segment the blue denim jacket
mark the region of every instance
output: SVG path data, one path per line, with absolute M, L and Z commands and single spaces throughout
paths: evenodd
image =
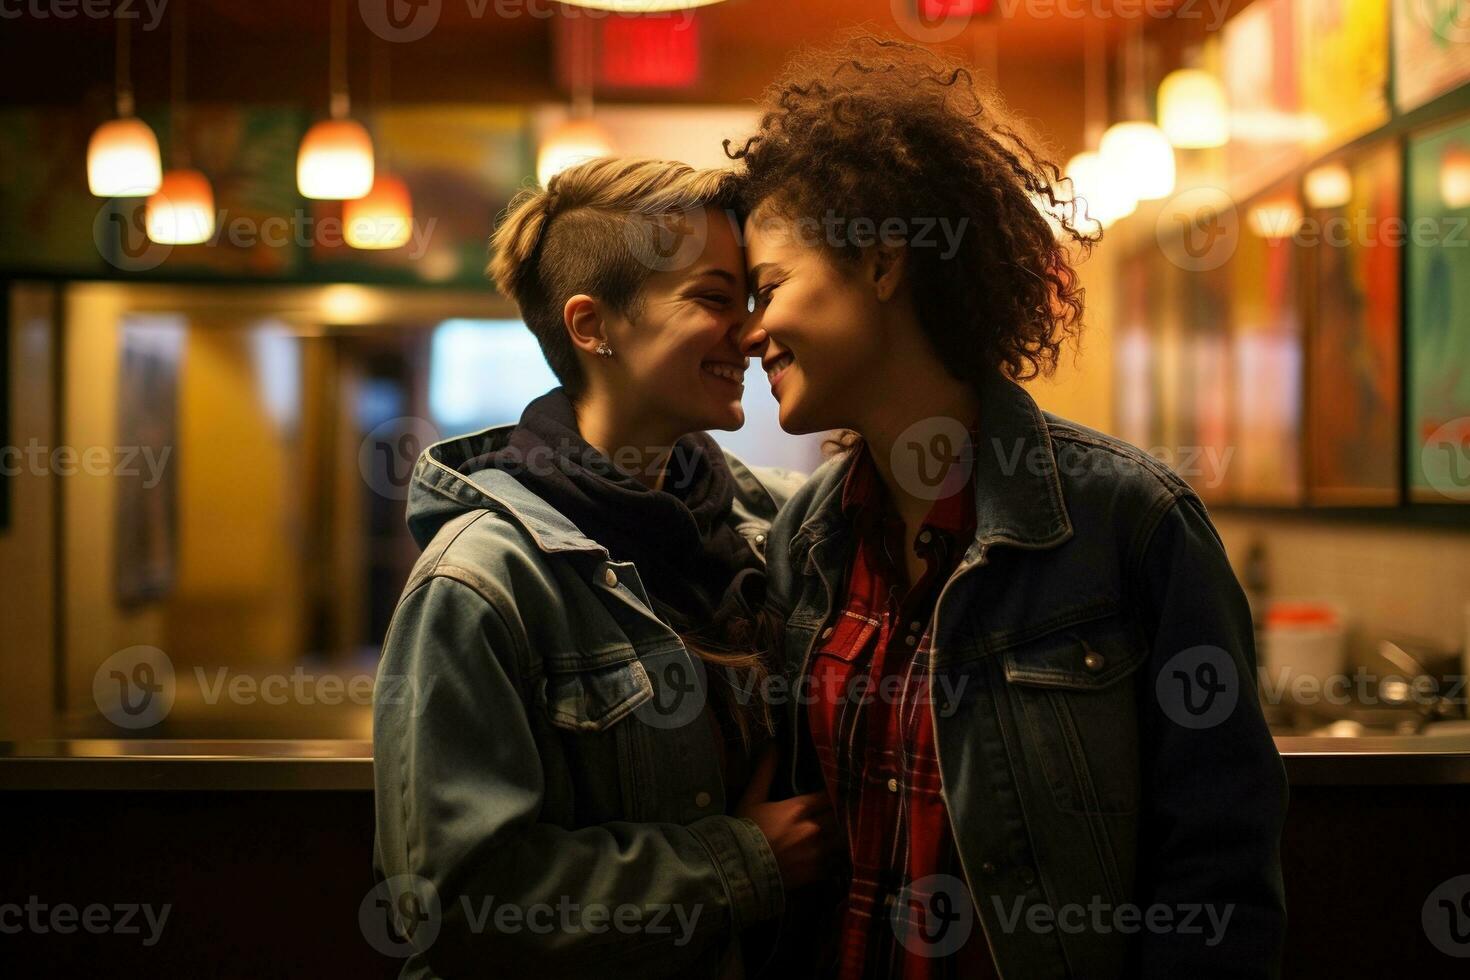
M 1116 439 L 1041 411 L 1023 388 L 997 375 L 981 392 L 980 443 L 975 449 L 977 532 L 961 563 L 943 588 L 934 614 L 930 704 L 946 801 L 975 915 L 1004 980 L 1071 977 L 1248 978 L 1277 976 L 1286 919 L 1278 851 L 1287 795 L 1284 770 L 1256 697 L 1253 633 L 1247 603 L 1203 504 L 1189 486 L 1152 457 Z M 785 619 L 784 672 L 791 689 L 800 693 L 814 645 L 828 624 L 856 543 L 839 507 L 850 454 L 827 462 L 784 508 L 772 528 L 767 557 L 773 611 Z M 820 789 L 801 696 L 792 696 L 783 714 L 792 793 Z
M 629 977 L 714 977 L 742 969 L 739 936 L 748 926 L 779 917 L 785 900 L 774 853 L 754 822 L 728 815 L 715 736 L 702 714 L 667 710 L 669 690 L 704 668 L 652 609 L 634 564 L 610 560 L 609 552 L 502 469 L 460 472 L 464 463 L 504 444 L 512 427 L 506 426 L 438 443 L 425 451 L 415 466 L 408 507 L 409 526 L 423 551 L 393 615 L 379 667 L 373 715 L 376 830 L 374 863 L 384 906 L 402 911 L 404 977 L 504 975 Z M 785 471 L 752 469 L 726 453 L 737 488 L 731 521 L 757 554 L 763 552 L 770 520 L 799 480 Z

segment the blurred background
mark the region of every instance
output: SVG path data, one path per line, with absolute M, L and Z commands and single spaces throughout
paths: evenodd
M 512 306 L 483 280 L 487 237 L 513 193 L 577 159 L 610 152 L 727 165 L 721 144 L 754 130 L 759 95 L 791 54 L 857 25 L 945 49 L 991 80 L 1071 178 L 1057 193 L 1084 198 L 1106 237 L 1084 266 L 1088 329 L 1055 378 L 1029 386 L 1044 408 L 1127 439 L 1171 464 L 1206 499 L 1256 611 L 1262 661 L 1310 678 L 1362 669 L 1445 678 L 1461 672 L 1470 618 L 1470 13 L 1457 0 L 729 0 L 636 14 L 540 0 L 170 0 L 88 4 L 35 0 L 0 21 L 0 577 L 0 738 L 369 738 L 368 699 L 378 648 L 415 552 L 402 523 L 412 460 L 434 438 L 510 421 L 554 381 Z M 748 427 L 717 437 L 752 462 L 811 469 L 821 440 L 783 435 L 758 373 L 747 386 Z M 1306 710 L 1282 695 L 1279 731 L 1402 731 L 1404 715 L 1318 704 Z M 139 714 L 127 702 L 128 681 L 164 692 L 167 707 Z M 1433 724 L 1462 719 L 1464 704 L 1439 706 Z

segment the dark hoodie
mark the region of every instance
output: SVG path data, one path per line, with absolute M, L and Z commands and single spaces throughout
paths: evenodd
M 492 467 L 507 473 L 562 514 L 590 538 L 605 546 L 614 560 L 634 562 L 657 612 L 678 632 L 717 649 L 732 645 L 725 632 L 732 616 L 743 616 L 759 606 L 763 585 L 762 563 L 730 521 L 735 482 L 718 445 L 704 432 L 682 436 L 672 448 L 661 490 L 646 487 L 581 437 L 572 402 L 561 386 L 530 402 L 503 447 L 465 462 L 461 473 Z

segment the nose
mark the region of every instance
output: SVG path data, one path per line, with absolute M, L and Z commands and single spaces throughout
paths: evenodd
M 769 343 L 769 336 L 760 323 L 760 315 L 749 315 L 736 333 L 736 341 L 745 356 L 760 359 Z

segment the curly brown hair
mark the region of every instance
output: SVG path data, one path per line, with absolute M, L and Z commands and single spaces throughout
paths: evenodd
M 835 215 L 847 227 L 904 229 L 887 242 L 907 245 L 911 289 L 921 326 L 950 372 L 961 380 L 976 382 L 999 368 L 1016 381 L 1054 372 L 1063 342 L 1080 337 L 1084 295 L 1073 265 L 1073 253 L 1087 254 L 1102 234 L 1077 228 L 1083 202 L 1059 195 L 1060 169 L 1032 147 L 1037 144 L 1008 114 L 994 88 L 982 85 L 964 64 L 912 44 L 859 32 L 831 48 L 797 56 L 766 93 L 759 130 L 736 149 L 726 140 L 726 155 L 743 162 L 741 197 L 746 216 L 759 208 L 789 218 Z M 958 230 L 952 254 L 942 255 L 938 247 L 920 247 L 923 229 L 943 220 Z M 854 261 L 875 240 L 850 236 L 824 243 L 832 253 Z M 1038 202 L 1055 218 L 1055 231 Z

